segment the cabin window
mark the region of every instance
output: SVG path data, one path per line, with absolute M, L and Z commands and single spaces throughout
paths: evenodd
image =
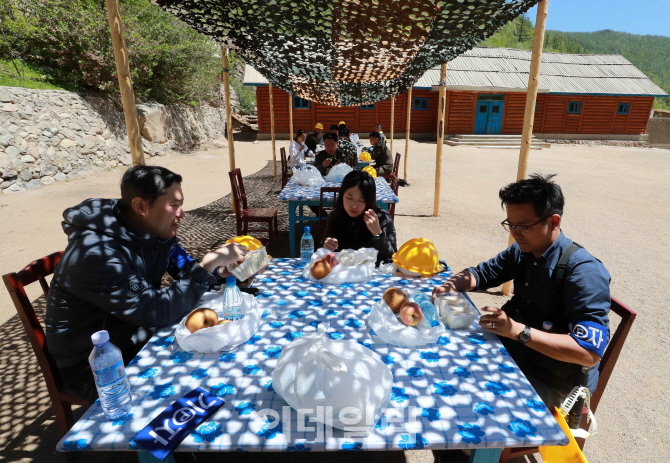
M 618 109 L 617 114 L 622 114 L 624 115 L 629 113 L 630 105 L 629 103 L 621 103 L 618 105 Z
M 581 111 L 581 102 L 570 102 L 569 105 L 568 110 L 568 114 L 579 114 Z
M 306 99 L 301 98 L 297 96 L 293 96 L 293 108 L 296 109 L 309 109 L 310 107 L 310 101 Z
M 429 99 L 427 98 L 414 98 L 413 101 L 413 110 L 428 110 L 429 104 Z
M 367 110 L 374 110 L 375 108 L 375 103 L 372 104 L 362 105 L 361 104 L 360 109 Z

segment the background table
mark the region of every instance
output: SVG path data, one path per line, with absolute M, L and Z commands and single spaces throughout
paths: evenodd
M 409 278 L 397 275 L 377 275 L 368 282 L 357 284 L 323 285 L 302 278 L 302 266 L 297 259 L 273 259 L 271 266 L 255 280 L 261 290 L 258 301 L 263 309 L 263 322 L 257 334 L 233 352 L 212 354 L 183 352 L 175 342 L 172 328 L 161 330 L 127 367 L 133 398 L 132 415 L 113 422 L 106 420 L 99 404 L 93 405 L 58 444 L 58 450 L 139 450 L 133 438 L 150 420 L 185 393 L 199 386 L 226 400 L 225 404 L 181 443 L 176 451 L 302 451 L 440 449 L 476 448 L 473 461 L 497 463 L 502 447 L 550 445 L 566 445 L 567 438 L 513 361 L 494 335 L 480 331 L 475 323 L 472 331 L 448 331 L 437 343 L 418 348 L 400 348 L 381 342 L 365 321 L 372 305 L 387 287 L 420 288 L 428 292 L 451 275 L 451 270 L 429 279 Z M 353 340 L 376 352 L 392 371 L 394 380 L 391 400 L 372 433 L 365 438 L 347 435 L 317 423 L 306 423 L 313 431 L 299 431 L 296 413 L 292 411 L 286 420 L 277 422 L 262 410 L 274 409 L 280 416 L 286 404 L 272 390 L 272 373 L 283 349 L 294 339 L 315 333 L 320 323 L 326 323 L 331 338 Z M 333 435 L 319 439 L 319 434 L 329 430 Z
M 296 222 L 314 221 L 318 223 L 319 217 L 304 216 L 303 206 L 319 206 L 321 187 L 340 187 L 341 183 L 335 183 L 327 182 L 320 187 L 315 187 L 303 186 L 297 185 L 294 178 L 291 178 L 279 195 L 279 199 L 283 201 L 288 201 L 289 225 L 290 257 L 296 257 L 295 230 Z M 377 206 L 387 210 L 390 204 L 399 202 L 398 198 L 393 192 L 384 178 L 375 178 L 376 186 Z M 324 199 L 329 198 L 329 204 L 332 205 L 332 194 L 324 195 Z M 315 243 L 315 248 L 318 247 L 319 243 Z M 295 214 L 297 209 L 298 215 Z M 316 237 L 315 233 L 311 234 Z

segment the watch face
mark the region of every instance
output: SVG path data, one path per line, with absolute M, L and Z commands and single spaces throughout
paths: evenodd
M 531 328 L 527 327 L 519 334 L 519 341 L 523 344 L 527 343 L 530 339 L 530 329 Z

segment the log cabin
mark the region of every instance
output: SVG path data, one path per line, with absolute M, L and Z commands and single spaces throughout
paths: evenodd
M 655 97 L 669 96 L 620 54 L 582 55 L 546 52 L 542 56 L 541 73 L 534 120 L 533 133 L 538 138 L 639 140 L 644 137 Z M 522 130 L 531 54 L 529 50 L 485 47 L 476 47 L 451 60 L 447 66 L 447 101 L 445 134 L 520 135 Z M 388 136 L 390 132 L 392 100 L 385 100 L 361 106 L 336 107 L 325 105 L 294 96 L 274 87 L 273 91 L 276 138 L 288 138 L 289 124 L 289 104 L 293 105 L 293 130 L 303 129 L 309 131 L 319 122 L 326 129 L 342 120 L 352 132 L 360 133 L 363 138 L 379 122 Z M 406 92 L 396 97 L 394 111 L 394 137 L 405 137 L 407 105 L 411 105 L 410 134 L 412 139 L 436 140 L 437 110 L 440 66 L 427 71 L 412 87 L 411 102 Z M 268 81 L 248 64 L 245 70 L 244 85 L 256 87 L 259 139 L 269 139 L 271 130 Z

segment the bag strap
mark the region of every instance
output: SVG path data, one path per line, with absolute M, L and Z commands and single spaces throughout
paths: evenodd
M 567 269 L 567 265 L 572 255 L 579 249 L 584 247 L 573 241 L 566 249 L 561 256 L 554 272 L 552 286 L 552 295 L 554 299 L 557 297 L 562 290 L 565 273 Z

